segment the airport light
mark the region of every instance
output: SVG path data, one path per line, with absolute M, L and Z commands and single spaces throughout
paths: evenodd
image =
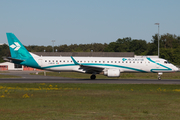
M 159 24 L 161 23 L 155 23 L 155 25 L 158 25 L 158 59 L 159 57 Z
M 53 51 L 54 53 L 54 44 L 55 40 L 52 40 L 53 46 L 52 45 Z

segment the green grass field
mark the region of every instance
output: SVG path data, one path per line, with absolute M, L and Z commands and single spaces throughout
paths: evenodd
M 96 79 L 157 79 L 157 73 L 121 73 L 120 77 L 116 78 L 107 78 L 109 77 L 102 75 L 98 75 L 97 73 L 96 77 L 97 75 Z M 46 72 L 46 75 L 49 76 L 63 77 L 72 78 L 86 79 L 90 79 L 91 74 L 87 74 L 74 72 L 59 72 L 61 73 L 55 72 Z M 180 72 L 176 72 L 174 73 L 162 73 L 164 74 L 160 77 L 163 79 L 180 79 Z M 41 72 L 37 75 L 44 75 L 44 72 Z M 33 75 L 35 75 L 35 73 L 30 73 Z
M 0 78 L 21 78 L 19 76 L 7 75 L 3 75 L 3 73 L 8 73 L 10 71 L 0 71 Z
M 132 120 L 130 119 L 139 120 L 170 120 L 168 119 L 176 120 L 180 119 L 180 85 L 162 85 L 140 84 L 75 84 L 58 84 L 54 83 L 52 84 L 38 83 L 26 84 L 8 83 L 0 84 L 0 120 L 29 120 L 58 120 L 63 119 L 68 120 L 83 120 L 85 119 L 90 120 L 94 119 L 101 120 L 113 119 Z
M 0 74 L 0 78 L 21 78 L 19 76 L 7 75 Z

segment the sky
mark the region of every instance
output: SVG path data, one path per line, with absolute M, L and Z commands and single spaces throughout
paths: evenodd
M 54 45 L 57 46 L 67 44 L 67 45 L 76 44 L 107 43 L 114 42 L 119 38 L 131 37 L 133 39 L 140 39 L 148 41 L 146 42 L 151 42 L 152 36 L 158 33 L 158 26 L 154 23 L 160 23 L 160 36 L 167 33 L 174 34 L 180 37 L 180 0 L 0 0 L 0 43 L 7 43 L 6 33 L 9 32 L 14 33 L 19 40 L 26 46 L 31 45 L 45 45 L 43 46 L 53 45 L 52 40 L 55 40 Z

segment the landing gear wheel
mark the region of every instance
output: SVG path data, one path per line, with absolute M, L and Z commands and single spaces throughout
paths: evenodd
M 90 79 L 91 78 L 92 79 L 96 79 L 96 75 L 91 75 Z
M 158 73 L 158 80 L 161 80 L 161 75 L 164 73 Z

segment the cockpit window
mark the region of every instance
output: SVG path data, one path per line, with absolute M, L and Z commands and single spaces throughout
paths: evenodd
M 164 61 L 165 64 L 170 64 L 170 62 L 168 61 Z

